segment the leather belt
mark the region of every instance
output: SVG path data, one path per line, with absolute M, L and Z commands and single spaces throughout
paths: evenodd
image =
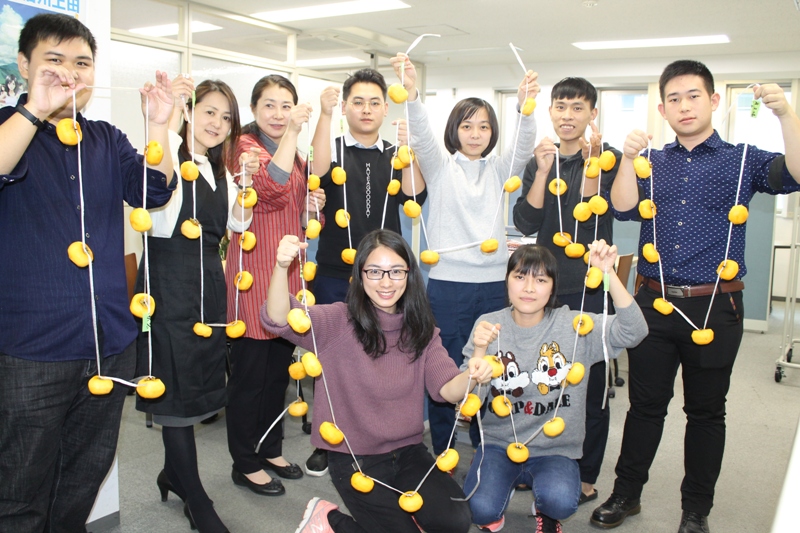
M 706 283 L 706 284 L 678 286 L 670 285 L 665 285 L 665 292 L 667 297 L 676 298 L 688 298 L 712 295 L 714 292 L 715 283 Z M 744 282 L 740 280 L 722 281 L 717 285 L 716 293 L 728 293 L 740 291 L 744 289 Z M 643 277 L 643 284 L 654 291 L 661 292 L 661 283 L 651 278 Z

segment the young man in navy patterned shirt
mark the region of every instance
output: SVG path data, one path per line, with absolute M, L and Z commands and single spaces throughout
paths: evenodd
M 800 121 L 778 85 L 754 86 L 754 94 L 781 122 L 786 156 L 723 141 L 712 127 L 711 116 L 721 97 L 714 92 L 713 77 L 704 64 L 683 59 L 668 65 L 660 77 L 661 113 L 677 134 L 676 141 L 650 153 L 654 181 L 637 180 L 632 160 L 648 147 L 649 135 L 636 129 L 627 137 L 618 174 L 610 193 L 615 215 L 620 220 L 641 220 L 637 204 L 647 198 L 657 205 L 657 217 L 641 222 L 638 273 L 645 278 L 636 297 L 648 323 L 650 334 L 637 348 L 629 349 L 631 406 L 627 415 L 613 493 L 608 500 L 594 511 L 590 522 L 605 528 L 614 528 L 641 509 L 640 496 L 659 444 L 677 369 L 681 365 L 687 421 L 685 439 L 685 475 L 681 488 L 683 513 L 678 533 L 709 533 L 708 516 L 720 470 L 725 442 L 725 403 L 733 365 L 742 337 L 742 278 L 747 272 L 744 264 L 745 224 L 733 225 L 727 259 L 736 261 L 740 271 L 729 281 L 717 280 L 717 267 L 726 257 L 729 227 L 728 212 L 735 203 L 747 206 L 755 193 L 782 194 L 800 190 Z M 654 301 L 662 296 L 662 282 L 667 300 L 680 309 L 699 328 L 710 328 L 714 334 L 711 344 L 699 345 L 692 341 L 693 328 L 677 311 L 665 316 L 654 309 Z M 653 242 L 656 219 L 659 261 L 649 262 L 642 257 L 642 245 Z M 742 157 L 746 159 L 739 185 Z

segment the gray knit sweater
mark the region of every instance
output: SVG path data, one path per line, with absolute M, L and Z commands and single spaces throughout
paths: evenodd
M 559 437 L 551 438 L 541 433 L 528 444 L 530 456 L 559 455 L 576 459 L 582 457 L 582 447 L 585 434 L 586 388 L 591 364 L 603 360 L 602 337 L 602 315 L 588 314 L 594 319 L 594 329 L 587 335 L 578 338 L 574 361 L 582 363 L 586 369 L 585 377 L 578 385 L 568 385 L 565 379 L 571 365 L 575 335 L 571 320 L 579 313 L 565 306 L 547 312 L 542 321 L 534 327 L 524 328 L 515 324 L 509 308 L 481 316 L 475 324 L 483 320 L 502 326 L 499 339 L 490 345 L 487 354 L 498 354 L 498 340 L 507 375 L 493 380 L 481 389 L 485 395 L 488 391 L 488 403 L 504 392 L 511 403 L 516 434 L 515 438 L 510 417 L 501 418 L 494 414 L 490 406 L 482 420 L 485 443 L 505 447 L 513 441 L 523 442 L 552 417 L 562 389 L 566 384 L 557 415 L 565 420 L 565 430 Z M 606 328 L 606 341 L 610 357 L 615 358 L 623 348 L 636 346 L 649 332 L 640 308 L 634 300 L 629 307 L 616 309 L 617 314 L 608 316 Z M 472 357 L 474 347 L 471 336 L 463 351 L 465 357 Z
M 536 127 L 533 115 L 522 118 L 516 150 L 513 144 L 500 156 L 493 154 L 482 160 L 470 161 L 450 155 L 434 137 L 424 105 L 418 99 L 408 103 L 410 143 L 417 156 L 427 186 L 429 213 L 425 221 L 429 248 L 435 250 L 461 246 L 494 238 L 499 241 L 499 249 L 491 254 L 482 254 L 479 245 L 440 254 L 440 260 L 430 271 L 430 279 L 472 283 L 503 281 L 505 275 L 507 256 L 504 216 L 496 213 L 504 193 L 503 186 L 508 177 L 521 174 L 532 153 L 535 141 Z

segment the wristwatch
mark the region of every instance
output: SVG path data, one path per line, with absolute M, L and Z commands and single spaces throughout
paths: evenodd
M 42 121 L 35 116 L 22 105 L 18 104 L 15 110 L 28 120 L 39 130 L 45 129 L 46 125 Z

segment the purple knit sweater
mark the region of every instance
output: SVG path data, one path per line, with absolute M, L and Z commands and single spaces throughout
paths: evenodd
M 308 308 L 316 340 L 316 351 L 313 343 L 311 330 L 301 335 L 294 332 L 289 325 L 279 327 L 268 317 L 265 304 L 261 310 L 261 322 L 266 329 L 305 349 L 316 353 L 323 367 L 323 374 L 315 379 L 313 446 L 327 450 L 348 453 L 345 442 L 333 447 L 323 440 L 317 430 L 323 421 L 333 421 L 323 380 L 323 375 L 330 391 L 337 426 L 343 431 L 355 454 L 366 455 L 386 453 L 401 447 L 422 442 L 423 432 L 423 410 L 425 390 L 437 401 L 444 401 L 439 392 L 442 386 L 459 374 L 459 370 L 442 345 L 438 329 L 420 358 L 412 362 L 411 355 L 401 352 L 397 346 L 402 326 L 403 314 L 389 314 L 376 309 L 385 336 L 388 349 L 387 353 L 376 359 L 369 357 L 355 337 L 353 326 L 349 323 L 346 303 L 336 303 L 329 305 L 316 305 Z M 292 294 L 290 298 L 292 307 L 301 307 Z

